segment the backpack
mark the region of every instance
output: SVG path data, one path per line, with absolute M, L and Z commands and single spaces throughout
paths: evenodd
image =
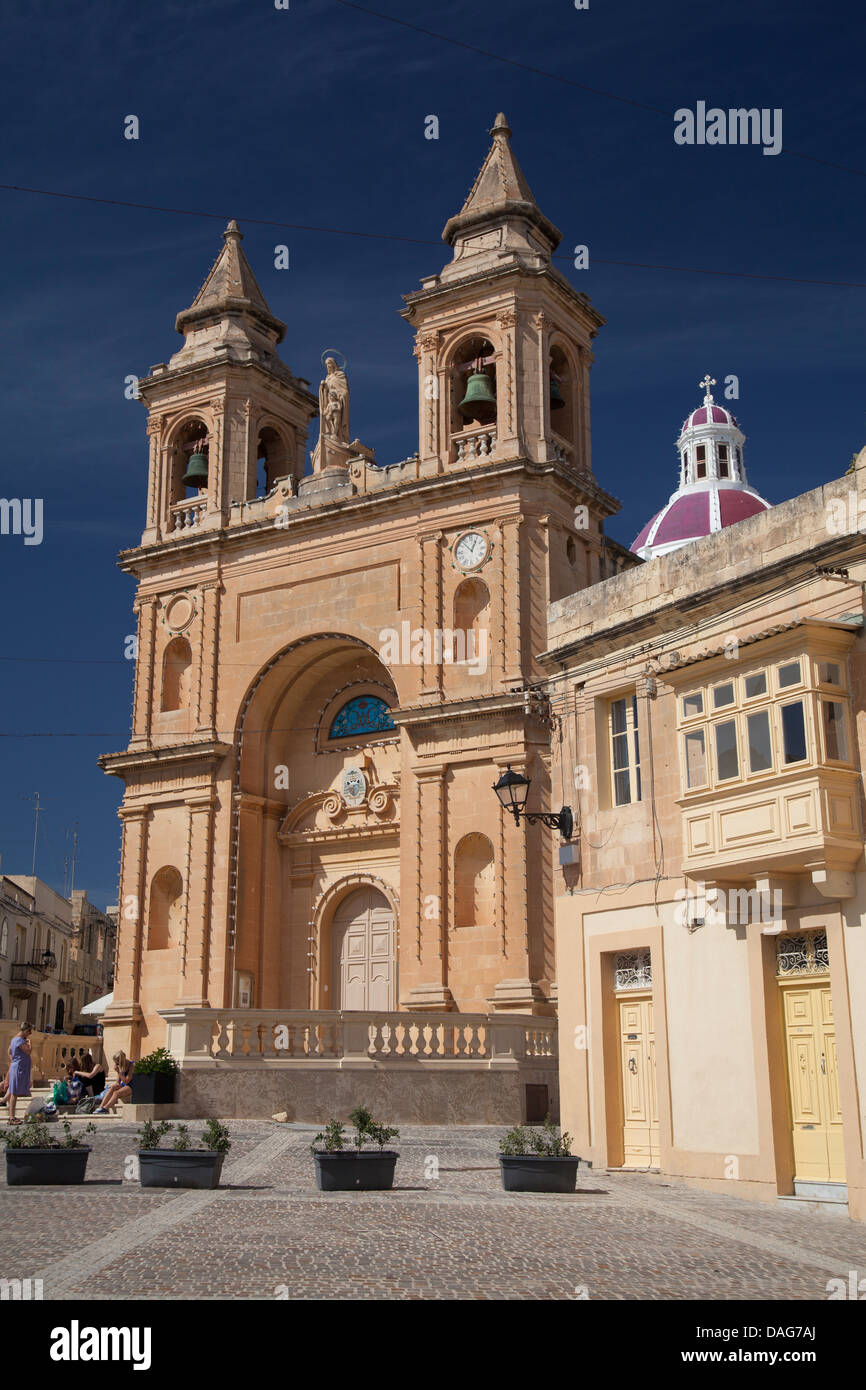
M 75 1110 L 75 1115 L 84 1115 L 91 1114 L 97 1107 L 99 1103 L 98 1098 L 88 1097 L 78 1103 Z

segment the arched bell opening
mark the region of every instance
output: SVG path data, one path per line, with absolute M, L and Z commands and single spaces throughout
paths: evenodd
M 209 472 L 209 437 L 207 425 L 200 417 L 189 417 L 177 432 L 171 458 L 171 503 L 181 502 L 207 488 Z
M 294 441 L 289 442 L 281 433 L 271 426 L 266 426 L 260 430 L 257 441 L 256 458 L 255 497 L 266 496 L 273 488 L 277 480 L 291 475 L 294 470 L 294 458 L 295 450 Z
M 548 384 L 550 419 L 550 425 L 553 432 L 568 444 L 573 445 L 575 440 L 576 408 L 576 376 L 569 358 L 561 346 L 555 344 L 550 351 L 548 374 Z
M 490 454 L 496 435 L 497 407 L 497 367 L 494 347 L 488 338 L 477 335 L 461 341 L 452 354 L 449 374 L 450 396 L 450 435 L 457 443 L 456 456 L 459 460 Z

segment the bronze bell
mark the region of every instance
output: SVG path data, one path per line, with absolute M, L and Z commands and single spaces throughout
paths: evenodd
M 558 379 L 551 374 L 550 381 L 550 409 L 555 410 L 560 409 L 565 407 L 566 403 L 562 393 Z
M 199 488 L 206 487 L 208 480 L 208 466 L 207 455 L 197 449 L 190 457 L 187 470 L 182 479 L 182 484 L 188 487 Z
M 459 413 L 466 419 L 474 419 L 483 424 L 490 423 L 496 418 L 496 400 L 490 379 L 486 373 L 477 370 L 469 376 L 464 397 L 458 406 Z

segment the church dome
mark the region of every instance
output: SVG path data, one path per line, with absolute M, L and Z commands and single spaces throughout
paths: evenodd
M 704 404 L 687 415 L 676 444 L 680 461 L 680 484 L 665 506 L 641 529 L 630 549 L 645 559 L 666 553 L 768 509 L 770 505 L 747 482 L 743 458 L 744 436 L 735 417 L 726 409 L 715 403 L 709 389 L 716 382 L 707 375 L 700 384 L 705 389 Z

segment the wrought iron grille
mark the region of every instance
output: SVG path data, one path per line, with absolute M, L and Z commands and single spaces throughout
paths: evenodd
M 777 942 L 777 974 L 782 977 L 829 973 L 829 959 L 826 932 L 821 930 L 791 934 L 781 934 Z
M 618 953 L 615 958 L 615 991 L 621 991 L 645 989 L 652 986 L 651 953 L 649 949 Z

